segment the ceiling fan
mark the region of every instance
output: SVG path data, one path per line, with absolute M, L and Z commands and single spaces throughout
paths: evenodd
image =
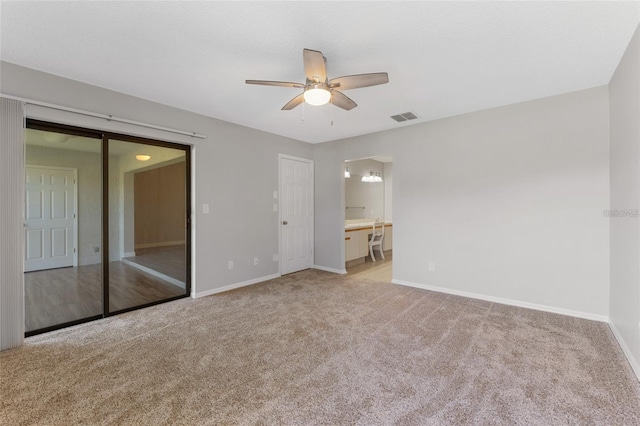
M 350 110 L 356 107 L 356 103 L 337 89 L 346 90 L 372 86 L 389 83 L 387 72 L 360 74 L 340 77 L 329 80 L 327 76 L 325 64 L 326 60 L 322 52 L 303 48 L 303 59 L 306 77 L 305 83 L 257 80 L 246 80 L 246 84 L 253 84 L 285 87 L 304 88 L 303 92 L 295 97 L 282 107 L 282 110 L 290 110 L 306 101 L 309 105 L 319 106 L 330 102 L 334 105 L 346 110 Z

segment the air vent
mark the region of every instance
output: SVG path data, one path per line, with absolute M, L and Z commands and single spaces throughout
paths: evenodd
M 410 112 L 406 112 L 404 113 L 392 116 L 390 117 L 397 122 L 402 122 L 415 119 L 418 118 L 414 113 Z

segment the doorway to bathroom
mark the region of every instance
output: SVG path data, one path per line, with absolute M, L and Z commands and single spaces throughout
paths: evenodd
M 387 282 L 391 282 L 392 276 L 393 242 L 393 217 L 392 206 L 393 160 L 391 156 L 377 156 L 373 157 L 345 161 L 344 166 L 345 196 L 345 268 L 349 276 L 353 276 Z

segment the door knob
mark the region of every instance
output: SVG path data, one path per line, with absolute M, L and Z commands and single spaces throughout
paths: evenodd
M 288 223 L 288 221 L 283 221 L 282 223 L 283 225 L 287 225 Z

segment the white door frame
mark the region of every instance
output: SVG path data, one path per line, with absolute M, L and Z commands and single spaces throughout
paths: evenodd
M 282 160 L 285 159 L 308 163 L 310 167 L 312 180 L 311 188 L 312 210 L 312 221 L 311 232 L 309 238 L 309 243 L 312 248 L 312 252 L 310 258 L 310 269 L 315 265 L 315 240 L 314 236 L 315 220 L 315 209 L 314 188 L 315 184 L 314 161 L 309 159 L 285 154 L 278 154 L 278 224 L 278 238 L 279 242 L 278 248 L 279 270 L 279 275 L 282 275 L 282 212 L 283 208 L 282 201 L 282 195 L 283 185 L 281 173 L 282 173 Z
M 73 191 L 74 195 L 73 212 L 73 228 L 74 232 L 73 247 L 74 252 L 73 255 L 73 267 L 78 267 L 78 196 L 78 169 L 71 167 L 64 167 L 40 165 L 33 165 L 25 164 L 25 175 L 27 168 L 30 168 L 56 170 L 73 171 L 74 180 Z M 23 224 L 26 219 L 24 215 L 26 215 L 26 211 L 24 211 L 23 219 Z M 23 233 L 23 241 L 24 239 L 24 231 Z

